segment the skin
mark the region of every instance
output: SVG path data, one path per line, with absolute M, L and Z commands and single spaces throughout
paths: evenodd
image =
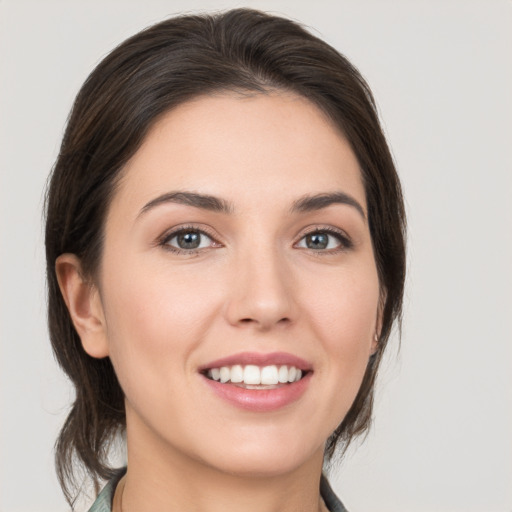
M 159 510 L 243 511 L 317 511 L 321 505 L 318 489 L 325 441 L 346 415 L 358 391 L 379 330 L 379 284 L 366 214 L 366 201 L 358 162 L 343 135 L 306 99 L 287 93 L 271 93 L 243 97 L 230 94 L 202 97 L 179 106 L 157 122 L 124 170 L 106 219 L 104 252 L 98 275 L 93 283 L 82 277 L 78 258 L 67 253 L 56 261 L 60 286 L 85 350 L 93 357 L 110 357 L 126 397 L 128 467 L 123 498 L 123 512 Z M 306 390 L 298 400 L 272 413 L 242 410 L 212 393 L 197 369 L 213 360 L 241 352 L 277 352 L 287 352 L 307 360 L 314 369 Z M 232 212 L 219 212 L 166 201 L 142 212 L 147 204 L 170 191 L 190 191 L 214 196 L 230 203 Z M 336 192 L 347 194 L 361 205 L 363 213 L 351 204 L 334 204 L 312 211 L 291 211 L 293 203 L 307 195 Z M 208 234 L 198 252 L 172 252 L 177 239 L 167 236 L 175 227 L 204 229 Z M 308 248 L 308 231 L 339 230 L 343 239 L 330 234 L 328 249 Z

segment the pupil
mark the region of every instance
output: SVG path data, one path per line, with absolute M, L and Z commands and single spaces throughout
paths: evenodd
M 328 245 L 328 235 L 319 233 L 315 233 L 317 234 L 308 235 L 306 240 L 306 244 L 308 248 L 313 249 L 325 249 Z
M 194 249 L 200 246 L 200 234 L 196 232 L 187 232 L 179 235 L 177 241 L 180 248 L 185 249 Z

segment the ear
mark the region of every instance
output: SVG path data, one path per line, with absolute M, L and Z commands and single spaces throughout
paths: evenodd
M 81 340 L 84 350 L 91 356 L 97 358 L 103 358 L 109 355 L 109 351 L 105 318 L 99 292 L 96 286 L 84 277 L 81 268 L 81 262 L 75 254 L 62 254 L 57 258 L 55 268 L 60 289 L 75 328 Z
M 375 330 L 374 335 L 371 346 L 371 355 L 375 355 L 378 350 L 382 328 L 383 316 L 384 307 L 386 302 L 387 294 L 382 292 L 379 300 L 376 319 L 375 326 Z

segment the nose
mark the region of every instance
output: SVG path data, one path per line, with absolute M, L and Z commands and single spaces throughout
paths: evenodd
M 240 255 L 232 270 L 231 289 L 226 306 L 226 314 L 228 322 L 232 325 L 252 327 L 260 331 L 266 331 L 279 326 L 284 326 L 295 322 L 298 314 L 292 272 L 284 257 L 279 255 L 277 251 L 270 249 L 256 253 Z

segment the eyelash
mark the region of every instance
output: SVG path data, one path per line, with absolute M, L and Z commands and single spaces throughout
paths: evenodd
M 314 228 L 309 230 L 302 235 L 299 242 L 303 241 L 308 236 L 319 234 L 327 234 L 327 235 L 335 238 L 339 244 L 339 246 L 335 248 L 319 250 L 319 249 L 303 248 L 317 256 L 336 254 L 347 251 L 353 248 L 353 243 L 349 236 L 344 231 L 329 227 L 315 226 Z
M 166 233 L 158 240 L 158 245 L 175 254 L 180 254 L 192 256 L 198 254 L 207 248 L 203 247 L 192 249 L 184 249 L 173 246 L 168 243 L 181 234 L 191 233 L 195 233 L 209 238 L 214 246 L 218 247 L 222 247 L 213 234 L 209 233 L 206 229 L 191 225 L 189 226 L 183 226 Z M 353 243 L 346 233 L 340 230 L 337 230 L 331 227 L 327 228 L 317 226 L 301 235 L 299 242 L 293 245 L 295 246 L 309 236 L 317 234 L 326 234 L 336 239 L 339 244 L 339 247 L 328 249 L 313 249 L 306 247 L 300 248 L 307 250 L 317 256 L 328 254 L 337 254 L 349 250 L 353 247 Z
M 180 235 L 180 234 L 193 233 L 208 237 L 218 248 L 222 246 L 216 239 L 214 235 L 210 233 L 205 229 L 191 225 L 189 226 L 183 226 L 166 233 L 159 239 L 158 244 L 167 250 L 175 254 L 192 255 L 196 255 L 203 251 L 206 248 L 188 249 L 183 249 L 170 245 L 169 242 Z

